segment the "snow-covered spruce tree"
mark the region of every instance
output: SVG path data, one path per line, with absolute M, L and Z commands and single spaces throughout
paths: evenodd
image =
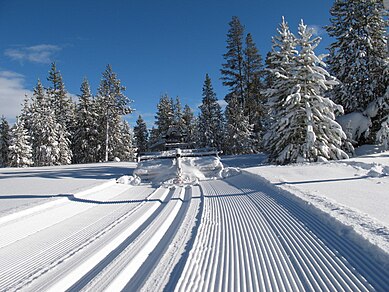
M 2 116 L 0 126 L 0 167 L 6 167 L 9 165 L 9 161 L 8 157 L 10 141 L 10 127 L 8 121 L 4 118 L 6 117 Z
M 254 142 L 252 138 L 252 125 L 249 124 L 248 117 L 244 115 L 243 109 L 240 105 L 237 97 L 231 96 L 230 100 L 226 108 L 225 112 L 227 125 L 226 127 L 228 139 L 225 143 L 223 151 L 228 154 L 244 154 L 253 152 L 253 144 Z
M 244 59 L 244 67 L 245 89 L 245 100 L 246 100 L 244 108 L 245 115 L 247 115 L 249 119 L 249 123 L 253 125 L 254 136 L 257 136 L 257 140 L 259 140 L 263 129 L 263 122 L 265 114 L 265 98 L 261 93 L 263 86 L 263 82 L 264 72 L 262 58 L 254 42 L 250 33 L 248 33 L 245 40 Z
M 27 167 L 33 165 L 32 154 L 32 148 L 30 142 L 30 138 L 27 131 L 24 127 L 24 121 L 18 117 L 17 120 L 11 131 L 8 157 L 9 159 L 9 166 L 14 167 Z
M 47 96 L 40 80 L 38 80 L 37 85 L 34 89 L 33 98 L 31 108 L 31 133 L 30 133 L 32 140 L 33 156 L 34 166 L 51 166 L 60 164 L 60 152 L 58 131 L 59 127 L 49 100 Z
M 133 146 L 133 133 L 127 121 L 123 120 L 119 121 L 120 125 L 120 138 L 114 140 L 113 142 L 118 143 L 114 145 L 113 149 L 113 153 L 114 157 L 116 157 L 120 159 L 120 161 L 128 161 L 132 160 L 135 156 L 135 152 Z
M 300 50 L 297 56 L 293 59 L 291 71 L 294 76 L 290 76 L 295 84 L 288 95 L 283 101 L 280 108 L 276 108 L 271 112 L 275 113 L 274 122 L 267 142 L 270 160 L 280 164 L 296 162 L 307 162 L 334 159 L 348 158 L 348 156 L 341 148 L 346 136 L 341 127 L 335 120 L 335 111 L 342 112 L 342 107 L 336 104 L 328 98 L 323 96 L 324 92 L 338 82 L 324 69 L 325 65 L 322 60 L 325 56 L 316 56 L 314 50 L 320 42 L 320 38 L 312 38 L 312 33 L 302 21 L 299 26 L 299 37 L 296 42 Z M 280 80 L 286 77 L 279 75 Z
M 183 142 L 188 143 L 189 147 L 193 148 L 197 147 L 197 122 L 194 116 L 194 114 L 191 108 L 186 104 L 184 108 L 182 116 L 183 124 Z
M 173 125 L 180 133 L 184 133 L 185 131 L 185 126 L 183 118 L 183 114 L 181 102 L 180 98 L 177 95 L 175 102 L 173 102 L 174 121 Z
M 215 93 L 212 84 L 211 80 L 208 74 L 206 74 L 204 83 L 202 91 L 202 103 L 199 107 L 200 110 L 198 126 L 199 128 L 199 143 L 201 147 L 215 147 L 220 150 L 222 149 L 224 137 L 225 136 L 224 129 L 224 119 L 220 104 L 219 104 Z
M 29 134 L 31 131 L 31 118 L 32 112 L 31 107 L 31 102 L 30 98 L 26 95 L 25 96 L 20 115 L 19 114 L 19 119 L 23 120 L 24 126 L 24 127 L 28 132 Z
M 239 104 L 243 107 L 245 102 L 245 98 L 244 61 L 244 54 L 243 41 L 244 27 L 240 22 L 239 17 L 233 16 L 231 21 L 229 23 L 230 28 L 227 34 L 227 52 L 223 56 L 226 62 L 227 63 L 222 64 L 221 74 L 222 74 L 223 85 L 228 87 L 230 92 L 225 98 L 228 103 L 230 98 L 233 94 L 238 100 Z
M 147 128 L 147 126 L 141 115 L 139 115 L 137 120 L 136 122 L 136 126 L 134 127 L 134 131 L 135 145 L 138 149 L 138 153 L 147 152 L 149 148 L 148 142 L 149 142 L 148 136 L 149 136 Z
M 381 143 L 386 151 L 387 150 L 389 149 L 389 85 L 386 92 L 386 93 L 383 98 L 383 109 L 386 110 L 386 115 L 382 120 L 381 126 L 376 135 L 376 142 Z
M 336 40 L 330 47 L 330 53 L 327 62 L 329 65 L 330 71 L 341 83 L 335 87 L 332 93 L 334 101 L 343 106 L 346 114 L 357 111 L 362 113 L 372 119 L 372 128 L 370 132 L 374 136 L 380 125 L 383 115 L 382 110 L 382 104 L 379 100 L 384 94 L 389 83 L 389 76 L 384 72 L 388 65 L 388 56 L 386 30 L 389 23 L 384 18 L 387 13 L 383 5 L 383 0 L 356 0 L 352 1 L 342 0 L 336 0 L 333 5 L 330 12 L 332 16 L 330 25 L 326 27 L 328 34 Z M 372 111 L 372 107 L 377 107 Z
M 297 44 L 297 39 L 291 32 L 287 23 L 282 16 L 282 21 L 277 30 L 278 34 L 272 38 L 272 50 L 267 55 L 266 63 L 267 81 L 267 89 L 263 92 L 267 99 L 267 110 L 268 114 L 267 125 L 267 131 L 264 136 L 263 144 L 266 151 L 275 155 L 280 151 L 278 145 L 278 138 L 279 132 L 282 132 L 287 125 L 285 120 L 281 118 L 289 112 L 284 107 L 284 102 L 291 92 L 296 83 L 293 77 L 293 70 L 295 59 L 298 53 L 296 49 Z
M 59 164 L 64 165 L 71 164 L 73 152 L 72 153 L 71 137 L 73 137 L 75 128 L 75 105 L 66 90 L 63 82 L 61 73 L 57 70 L 55 61 L 51 65 L 51 69 L 47 78 L 51 85 L 46 90 L 46 92 L 50 101 L 50 105 L 54 113 L 57 124 L 58 122 L 57 130 L 59 135 L 58 138 L 58 143 L 60 150 Z
M 98 90 L 96 101 L 97 108 L 99 115 L 99 128 L 104 130 L 102 131 L 99 139 L 101 147 L 99 153 L 99 160 L 103 161 L 107 161 L 114 158 L 113 153 L 114 149 L 112 148 L 120 142 L 114 140 L 119 139 L 121 130 L 120 125 L 120 120 L 121 116 L 133 113 L 130 104 L 133 102 L 122 92 L 126 89 L 113 71 L 111 65 L 107 65 L 106 69 L 103 74 Z
M 77 107 L 75 121 L 75 131 L 73 141 L 73 146 L 74 152 L 73 161 L 76 163 L 89 163 L 98 161 L 98 157 L 97 153 L 99 133 L 98 124 L 98 114 L 96 108 L 95 102 L 93 98 L 88 80 L 84 79 L 80 89 L 81 93 L 79 96 L 79 100 Z
M 161 97 L 159 102 L 157 106 L 157 112 L 155 117 L 156 121 L 155 122 L 156 126 L 155 133 L 153 133 L 154 136 L 157 141 L 159 140 L 167 134 L 169 128 L 174 125 L 175 121 L 174 110 L 174 105 L 173 100 L 167 95 L 165 95 Z

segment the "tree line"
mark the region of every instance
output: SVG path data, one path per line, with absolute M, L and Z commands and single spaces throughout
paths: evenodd
M 92 96 L 90 86 L 87 78 L 82 82 L 78 102 L 74 102 L 66 90 L 60 72 L 53 62 L 47 78 L 48 84 L 46 88 L 39 79 L 31 97 L 26 96 L 21 111 L 12 129 L 3 116 L 0 125 L 0 165 L 15 167 L 64 165 L 74 163 L 86 163 L 106 161 L 116 158 L 128 160 L 131 156 L 133 151 L 132 142 L 132 135 L 129 124 L 121 117 L 132 112 L 130 105 L 132 101 L 123 94 L 125 88 L 112 70 L 112 66 L 107 65 L 102 77 L 96 96 Z
M 348 158 L 353 153 L 354 147 L 367 143 L 380 142 L 388 146 L 389 136 L 389 63 L 387 41 L 388 14 L 381 0 L 335 0 L 330 12 L 330 24 L 324 28 L 335 41 L 330 46 L 328 55 L 316 55 L 315 50 L 322 39 L 314 36 L 312 31 L 302 20 L 297 29 L 297 34 L 292 33 L 286 20 L 283 18 L 272 40 L 272 46 L 264 61 L 258 50 L 251 34 L 246 32 L 238 17 L 234 16 L 228 25 L 226 52 L 221 69 L 221 79 L 228 92 L 224 99 L 227 104 L 224 113 L 212 85 L 211 77 L 206 73 L 202 91 L 202 100 L 197 117 L 192 110 L 187 104 L 183 109 L 179 98 L 173 99 L 166 95 L 161 97 L 157 106 L 154 128 L 148 130 L 143 118 L 139 116 L 134 127 L 134 147 L 141 152 L 147 151 L 162 139 L 172 127 L 177 128 L 191 147 L 214 147 L 228 154 L 254 153 L 261 151 L 268 153 L 270 162 L 281 164 Z M 52 145 L 49 150 L 57 153 L 54 164 L 102 161 L 115 157 L 127 158 L 133 150 L 128 124 L 121 120 L 121 115 L 131 112 L 130 101 L 122 94 L 123 88 L 110 67 L 106 69 L 96 99 L 92 98 L 87 80 L 83 84 L 77 111 L 72 110 L 76 105 L 63 97 L 63 85 L 54 85 L 55 67 L 48 79 L 52 86 L 44 90 L 37 84 L 32 101 L 26 103 L 25 108 L 14 127 L 19 124 L 31 135 L 38 132 L 37 121 L 33 127 L 26 117 L 39 102 L 39 96 L 46 96 L 58 125 L 54 127 L 57 132 L 55 141 L 60 150 L 54 150 Z M 13 141 L 2 120 L 0 152 L 4 160 L 4 153 L 20 147 L 2 146 L 5 140 Z M 39 166 L 41 145 L 31 138 L 33 163 Z M 22 136 L 23 130 L 12 129 L 11 137 Z M 77 118 L 82 110 L 84 116 Z M 78 137 L 69 142 L 71 136 Z M 43 153 L 49 151 L 43 147 Z

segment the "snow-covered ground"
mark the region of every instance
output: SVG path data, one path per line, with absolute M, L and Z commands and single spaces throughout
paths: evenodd
M 369 148 L 359 150 L 364 156 L 337 162 L 276 166 L 264 166 L 265 155 L 246 155 L 222 157 L 223 166 L 213 157 L 183 159 L 178 166 L 170 160 L 149 162 L 136 169 L 136 163 L 110 163 L 40 168 L 0 169 L 0 290 L 53 291 L 73 290 L 94 291 L 163 291 L 218 291 L 365 290 L 389 291 L 389 230 L 389 152 L 375 154 L 376 150 Z M 148 181 L 134 183 L 133 174 L 146 173 Z M 177 180 L 178 172 L 183 178 Z

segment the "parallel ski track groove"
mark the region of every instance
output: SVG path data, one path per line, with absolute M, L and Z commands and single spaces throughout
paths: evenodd
M 346 239 L 342 238 L 312 214 L 300 207 L 296 202 L 281 195 L 274 189 L 245 175 L 241 175 L 222 181 L 208 181 L 200 183 L 204 196 L 204 210 L 198 234 L 180 279 L 177 283 L 175 291 L 298 291 L 306 290 L 315 291 L 385 291 L 389 286 L 388 273 L 370 259 L 365 258 L 362 250 Z
M 168 248 L 174 237 L 178 231 L 181 226 L 188 211 L 189 207 L 192 197 L 192 186 L 183 187 L 184 194 L 183 203 L 179 202 L 181 206 L 175 218 L 163 237 L 146 260 L 126 285 L 123 290 L 126 291 L 139 291 L 150 274 L 151 272 L 156 266 Z
M 34 251 L 42 245 L 41 238 L 35 236 L 37 242 L 31 246 L 29 250 L 30 256 L 26 257 L 25 253 L 20 254 L 13 252 L 9 255 L 11 256 L 8 262 L 2 262 L 0 266 L 7 267 L 0 272 L 0 290 L 20 289 L 27 285 L 40 276 L 44 274 L 54 267 L 81 250 L 108 232 L 127 218 L 132 213 L 137 209 L 137 205 L 125 204 L 123 205 L 115 204 L 102 207 L 102 205 L 97 205 L 93 207 L 96 216 L 98 214 L 97 210 L 102 208 L 102 217 L 82 228 L 64 238 L 53 236 L 54 232 L 51 237 L 44 237 L 46 241 L 46 248 L 35 253 Z M 62 223 L 60 222 L 43 230 L 39 231 L 38 235 L 43 232 L 52 230 L 61 231 L 55 226 Z M 86 212 L 92 211 L 90 207 Z M 116 197 L 122 196 L 122 194 L 118 194 Z M 143 192 L 149 191 L 144 188 Z M 15 248 L 15 246 L 10 246 L 10 248 Z M 107 215 L 107 209 L 110 210 Z
M 263 184 L 264 192 L 258 191 L 258 183 L 248 176 L 243 176 L 245 183 L 243 184 L 234 177 L 229 181 L 236 187 L 243 185 L 242 192 L 247 193 L 277 232 L 283 234 L 281 243 L 294 259 L 300 263 L 297 267 L 303 268 L 311 283 L 316 283 L 316 289 L 327 290 L 350 290 L 367 291 L 374 290 L 385 291 L 389 286 L 389 273 L 368 257 L 364 256 L 364 252 L 352 242 L 337 235 L 334 231 L 321 221 L 317 217 L 301 207 L 294 201 L 280 194 L 272 188 Z M 306 269 L 303 258 L 315 264 Z M 313 289 L 312 285 L 307 285 L 306 289 Z M 324 284 L 323 279 L 328 279 Z

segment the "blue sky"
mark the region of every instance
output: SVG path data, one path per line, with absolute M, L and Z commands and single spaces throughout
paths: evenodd
M 61 72 L 67 89 L 71 94 L 77 95 L 84 76 L 89 79 L 94 94 L 96 91 L 103 71 L 109 62 L 127 90 L 125 94 L 134 100 L 133 106 L 137 111 L 127 119 L 133 125 L 139 113 L 143 115 L 150 127 L 153 123 L 157 104 L 161 95 L 165 93 L 172 97 L 179 96 L 183 104 L 189 104 L 195 111 L 201 102 L 202 87 L 206 72 L 211 77 L 218 99 L 223 99 L 226 92 L 220 81 L 220 70 L 226 45 L 226 36 L 232 16 L 238 16 L 245 28 L 246 33 L 250 32 L 263 58 L 271 47 L 271 37 L 276 34 L 276 29 L 281 20 L 281 16 L 285 16 L 293 32 L 297 32 L 297 26 L 301 18 L 307 24 L 317 29 L 317 33 L 324 38 L 316 53 L 325 53 L 330 41 L 322 27 L 329 24 L 329 10 L 333 2 L 328 0 L 280 0 L 276 1 L 242 0 L 237 1 L 223 0 L 164 0 L 135 1 L 113 0 L 106 1 L 40 0 L 0 0 L 0 115 L 4 114 L 11 122 L 17 114 L 25 93 L 30 95 L 39 77 L 45 85 L 51 62 L 56 61 L 58 68 Z

